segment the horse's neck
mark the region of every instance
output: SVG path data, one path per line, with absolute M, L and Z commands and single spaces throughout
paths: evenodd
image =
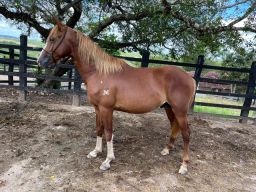
M 79 50 L 77 49 L 81 48 L 78 46 L 72 50 L 75 50 L 75 55 L 73 55 L 73 57 L 74 63 L 81 77 L 86 84 L 87 84 L 87 80 L 88 78 L 96 73 L 98 73 L 96 67 L 95 58 L 91 58 L 87 60 L 84 60 L 80 59 Z M 121 65 L 123 66 L 123 70 L 126 70 L 127 68 L 131 68 L 128 64 L 124 63 Z M 85 49 L 84 51 L 86 51 Z
M 97 72 L 96 69 L 95 65 L 93 64 L 85 63 L 81 62 L 78 55 L 77 56 L 73 58 L 75 66 L 81 77 L 85 84 L 86 83 L 87 85 L 87 80 L 89 77 Z

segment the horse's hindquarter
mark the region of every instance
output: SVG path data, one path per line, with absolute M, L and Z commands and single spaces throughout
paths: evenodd
M 133 113 L 142 113 L 150 111 L 160 106 L 166 102 L 171 103 L 170 102 L 174 103 L 167 97 L 172 97 L 172 94 L 177 95 L 180 93 L 175 93 L 176 90 L 185 94 L 189 90 L 185 90 L 187 86 L 187 74 L 179 68 L 175 67 L 160 67 L 158 68 L 143 68 L 135 69 L 133 68 L 128 70 L 121 75 L 116 77 L 117 79 L 115 80 L 117 89 L 116 102 L 115 107 L 116 109 Z M 180 98 L 187 96 L 185 95 L 179 95 Z M 182 87 L 176 87 L 180 85 Z

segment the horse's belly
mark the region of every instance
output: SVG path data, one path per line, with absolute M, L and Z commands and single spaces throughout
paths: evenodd
M 161 95 L 156 93 L 153 93 L 149 94 L 141 94 L 143 95 L 137 94 L 139 95 L 133 94 L 128 94 L 120 96 L 116 103 L 115 108 L 115 110 L 117 110 L 132 113 L 145 113 L 151 111 L 160 106 L 164 103 L 164 99 L 160 97 L 162 96 Z

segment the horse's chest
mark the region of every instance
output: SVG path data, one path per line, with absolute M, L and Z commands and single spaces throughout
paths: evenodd
M 88 90 L 87 97 L 88 97 L 88 101 L 92 104 L 97 105 L 113 105 L 114 101 L 114 93 L 113 89 L 106 87 L 102 87 L 104 88 Z

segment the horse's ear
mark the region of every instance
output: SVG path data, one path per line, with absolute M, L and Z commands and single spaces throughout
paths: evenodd
M 59 31 L 61 31 L 63 27 L 64 26 L 58 18 L 54 17 L 53 18 L 54 23 L 57 25 Z

